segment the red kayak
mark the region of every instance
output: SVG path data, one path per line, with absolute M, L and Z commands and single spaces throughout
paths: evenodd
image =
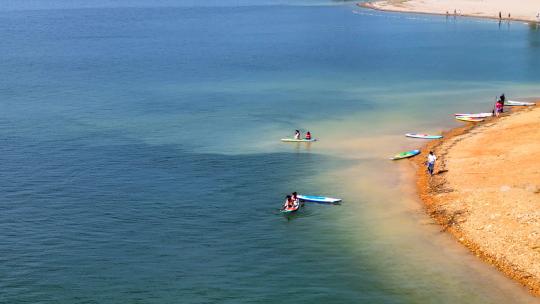
M 287 214 L 295 212 L 299 210 L 300 209 L 300 205 L 298 201 L 296 201 L 293 205 L 292 207 L 283 208 L 281 211 L 282 213 L 286 213 Z

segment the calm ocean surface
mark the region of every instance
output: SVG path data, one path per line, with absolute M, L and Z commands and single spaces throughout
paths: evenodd
M 490 109 L 494 97 L 504 91 L 510 98 L 540 96 L 540 31 L 526 24 L 414 15 L 388 14 L 356 8 L 352 2 L 314 0 L 130 1 L 20 1 L 0 3 L 0 208 L 0 303 L 536 303 L 524 289 L 469 254 L 425 216 L 414 194 L 408 162 L 392 163 L 386 158 L 405 149 L 418 147 L 421 143 L 403 138 L 405 132 L 437 132 L 457 125 L 449 113 Z M 294 191 L 345 198 L 342 206 L 309 205 L 297 216 L 287 219 L 277 212 L 285 194 Z M 278 142 L 298 128 L 312 131 L 321 141 L 308 146 Z

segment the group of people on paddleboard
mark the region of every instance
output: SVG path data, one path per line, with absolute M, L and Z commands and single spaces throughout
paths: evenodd
M 286 198 L 282 209 L 284 210 L 288 210 L 295 209 L 299 206 L 299 200 L 297 196 L 297 192 L 294 192 L 290 195 L 286 195 Z
M 300 140 L 302 136 L 301 137 L 301 132 L 299 130 L 295 130 L 294 139 L 299 140 Z M 310 140 L 312 139 L 310 131 L 307 131 L 306 136 L 305 134 L 305 138 L 306 140 Z

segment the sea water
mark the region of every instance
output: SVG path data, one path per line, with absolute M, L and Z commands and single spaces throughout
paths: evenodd
M 421 147 L 422 141 L 404 138 L 404 132 L 437 133 L 460 124 L 452 119 L 453 112 L 491 111 L 495 97 L 504 92 L 512 100 L 540 95 L 540 33 L 535 26 L 486 20 L 376 12 L 356 7 L 353 2 L 292 0 L 234 1 L 24 1 L 1 3 L 0 12 L 0 162 L 0 303 L 529 303 L 536 302 L 527 291 L 469 253 L 425 215 L 414 191 L 414 170 L 408 161 L 392 162 L 387 159 L 400 151 Z M 342 205 L 309 204 L 296 216 L 284 217 L 278 210 L 286 194 L 293 192 L 344 198 Z M 294 130 L 309 131 L 320 141 L 310 144 L 284 144 L 279 138 L 291 136 Z

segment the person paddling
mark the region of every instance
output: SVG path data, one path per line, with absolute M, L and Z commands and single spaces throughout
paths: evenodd
M 306 134 L 305 139 L 307 140 L 311 140 L 311 133 L 308 131 Z
M 295 139 L 299 140 L 301 138 L 301 134 L 299 130 L 296 130 L 294 135 L 294 139 Z
M 431 176 L 433 175 L 435 162 L 437 158 L 434 154 L 433 151 L 430 151 L 427 158 L 428 159 L 427 164 L 427 168 L 428 172 Z
M 285 210 L 293 207 L 294 200 L 293 202 L 291 195 L 287 195 L 286 198 L 285 202 L 283 206 L 283 210 Z

